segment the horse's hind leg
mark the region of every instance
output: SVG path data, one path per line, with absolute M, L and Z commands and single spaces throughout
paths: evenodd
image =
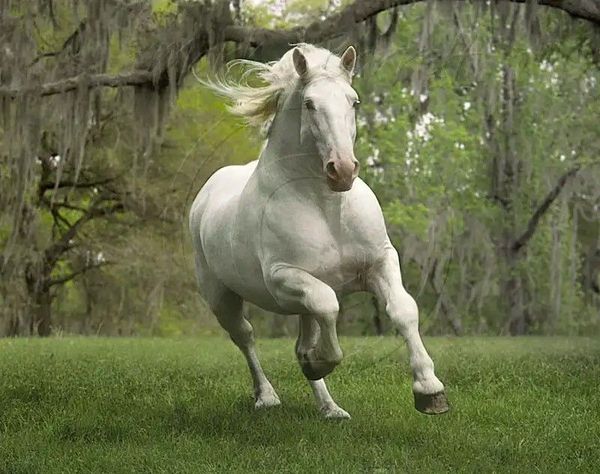
M 320 333 L 319 325 L 313 317 L 309 315 L 299 315 L 299 335 L 296 344 L 296 355 L 300 364 L 302 364 L 304 355 L 316 347 Z M 320 412 L 328 419 L 339 419 L 350 418 L 349 414 L 335 403 L 328 390 L 323 378 L 316 380 L 308 380 L 312 390 Z
M 215 277 L 208 267 L 200 246 L 196 244 L 196 270 L 201 292 L 220 324 L 228 333 L 235 345 L 239 347 L 247 361 L 254 387 L 255 408 L 271 407 L 281 404 L 278 397 L 263 370 L 258 359 L 254 342 L 254 332 L 252 326 L 244 316 L 244 303 L 241 297 L 222 284 L 220 280 Z
M 249 367 L 253 381 L 255 401 L 255 409 L 279 405 L 280 401 L 270 382 L 266 377 L 262 368 L 256 352 L 253 330 L 251 325 L 243 315 L 243 301 L 241 297 L 224 286 L 219 280 L 214 277 L 208 268 L 202 255 L 197 253 L 196 264 L 200 287 L 203 295 L 222 327 L 229 333 L 230 337 L 244 355 Z
M 280 405 L 280 401 L 270 382 L 266 377 L 256 353 L 253 329 L 251 325 L 243 314 L 243 301 L 238 295 L 226 289 L 221 296 L 217 304 L 211 306 L 220 324 L 229 334 L 232 340 L 242 352 L 246 359 L 250 370 L 253 382 L 255 399 L 255 409 L 263 408 Z

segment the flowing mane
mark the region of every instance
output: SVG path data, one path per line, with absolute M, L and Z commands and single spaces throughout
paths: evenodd
M 297 85 L 299 78 L 295 70 L 292 57 L 294 47 L 284 54 L 280 60 L 266 64 L 248 60 L 235 60 L 228 63 L 227 70 L 239 65 L 247 67 L 238 83 L 225 77 L 209 81 L 201 82 L 215 92 L 231 101 L 228 110 L 235 115 L 242 117 L 251 125 L 263 127 L 272 120 L 282 102 L 282 98 L 294 90 Z M 295 45 L 305 56 L 311 66 L 308 81 L 323 77 L 340 77 L 340 58 L 330 51 L 310 44 L 301 43 Z M 265 85 L 256 87 L 248 85 L 248 78 L 251 74 L 257 76 Z

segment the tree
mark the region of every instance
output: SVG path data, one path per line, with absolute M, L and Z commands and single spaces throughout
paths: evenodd
M 86 172 L 81 179 L 73 179 L 73 174 L 52 179 L 52 175 L 56 170 L 60 155 L 40 156 L 42 172 L 38 188 L 36 207 L 48 210 L 53 220 L 51 241 L 44 247 L 38 249 L 34 243 L 35 252 L 30 261 L 25 264 L 25 278 L 30 308 L 29 334 L 36 332 L 41 336 L 48 336 L 51 332 L 51 304 L 55 294 L 54 289 L 63 285 L 91 270 L 99 268 L 109 263 L 100 252 L 94 252 L 86 242 L 82 235 L 86 225 L 94 219 L 110 217 L 125 210 L 122 197 L 116 189 L 113 177 L 97 179 L 85 179 Z M 72 255 L 76 250 L 79 255 L 79 264 L 74 267 Z M 57 269 L 62 267 L 69 270 L 59 271 L 57 276 Z M 15 330 L 17 325 L 12 325 Z
M 441 15 L 423 11 L 421 22 L 413 15 L 400 20 L 401 38 L 390 47 L 384 60 L 368 67 L 377 70 L 377 79 L 369 78 L 364 89 L 363 116 L 369 131 L 361 137 L 361 155 L 366 157 L 369 181 L 382 201 L 398 245 L 403 251 L 403 267 L 418 274 L 408 278 L 419 281 L 418 292 L 433 292 L 433 312 L 443 317 L 440 325 L 458 333 L 463 329 L 517 334 L 555 330 L 558 325 L 597 320 L 593 307 L 584 309 L 576 276 L 580 259 L 574 219 L 578 218 L 582 197 L 592 208 L 597 200 L 597 142 L 592 123 L 597 112 L 597 89 L 585 84 L 597 82 L 597 70 L 585 30 L 562 30 L 558 18 L 550 15 L 538 17 L 548 35 L 535 36 L 541 29 L 528 23 L 523 11 L 514 7 L 495 14 L 503 19 L 487 22 L 489 12 L 480 6 L 467 7 L 455 4 Z M 458 44 L 467 47 L 461 62 L 451 61 Z M 416 58 L 410 37 L 420 37 L 420 58 Z M 439 27 L 448 18 L 454 18 L 449 27 Z M 568 278 L 560 270 L 569 267 Z M 533 34 L 535 41 L 524 39 Z
M 48 259 L 39 257 L 84 217 L 75 234 L 120 242 L 113 252 L 125 256 L 130 268 L 116 266 L 92 273 L 106 279 L 96 290 L 119 309 L 113 314 L 90 308 L 87 316 L 106 331 L 133 333 L 143 326 L 157 332 L 155 321 L 161 317 L 175 319 L 185 300 L 169 285 L 192 292 L 191 278 L 170 270 L 167 261 L 160 263 L 160 273 L 148 265 L 141 253 L 133 252 L 113 228 L 103 226 L 108 208 L 114 221 L 134 209 L 138 218 L 128 231 L 129 241 L 142 242 L 149 253 L 174 252 L 172 234 L 182 220 L 177 206 L 189 197 L 175 186 L 187 184 L 179 174 L 195 175 L 186 146 L 210 162 L 199 172 L 202 178 L 220 163 L 210 161 L 218 148 L 225 163 L 249 159 L 242 150 L 223 150 L 222 143 L 245 134 L 235 122 L 218 116 L 222 107 L 197 88 L 192 91 L 205 102 L 201 103 L 189 93 L 188 72 L 197 65 L 217 71 L 228 58 L 275 59 L 295 41 L 323 43 L 335 49 L 350 41 L 367 50 L 386 55 L 390 68 L 365 67 L 358 84 L 364 95 L 382 86 L 403 85 L 412 95 L 393 90 L 375 109 L 385 116 L 389 107 L 406 111 L 406 117 L 394 116 L 404 132 L 420 127 L 442 128 L 427 114 L 436 101 L 428 91 L 461 90 L 448 96 L 456 102 L 468 95 L 475 110 L 486 111 L 487 122 L 468 116 L 443 139 L 444 144 L 402 139 L 400 144 L 432 152 L 434 160 L 420 164 L 421 170 L 438 164 L 455 142 L 470 147 L 464 155 L 474 175 L 497 179 L 486 188 L 461 178 L 459 170 L 447 169 L 446 177 L 464 190 L 452 191 L 412 168 L 413 185 L 398 175 L 405 163 L 393 161 L 373 165 L 371 180 L 384 202 L 394 236 L 410 239 L 404 258 L 416 266 L 407 272 L 435 295 L 435 305 L 455 332 L 469 330 L 456 313 L 483 301 L 493 290 L 489 275 L 490 243 L 504 198 L 515 200 L 506 207 L 505 243 L 493 242 L 498 258 L 515 261 L 514 268 L 531 261 L 531 252 L 549 242 L 537 242 L 548 216 L 553 216 L 554 203 L 563 203 L 555 228 L 569 228 L 576 211 L 563 211 L 574 205 L 572 187 L 580 189 L 580 200 L 593 207 L 587 164 L 569 160 L 535 182 L 535 197 L 521 177 L 528 176 L 529 158 L 513 153 L 524 144 L 505 141 L 514 134 L 544 139 L 561 130 L 556 126 L 525 131 L 527 120 L 542 108 L 522 108 L 521 99 L 534 96 L 521 81 L 530 71 L 517 64 L 506 64 L 503 85 L 494 79 L 495 66 L 503 62 L 499 54 L 482 55 L 483 48 L 494 45 L 510 63 L 528 57 L 522 52 L 529 40 L 537 57 L 554 54 L 546 42 L 539 51 L 535 45 L 547 24 L 561 31 L 567 45 L 553 48 L 588 76 L 589 60 L 569 60 L 579 50 L 597 62 L 599 55 L 592 28 L 600 23 L 598 3 L 589 0 L 522 2 L 431 2 L 383 0 L 348 0 L 339 7 L 323 0 L 321 9 L 305 9 L 302 2 L 291 2 L 289 10 L 309 20 L 308 26 L 296 26 L 237 1 L 177 1 L 93 0 L 89 2 L 43 0 L 0 5 L 0 137 L 0 235 L 3 309 L 17 320 L 27 320 L 27 302 L 38 297 L 40 308 L 53 298 L 31 292 L 70 275 L 91 280 L 92 275 L 78 272 L 73 251 L 65 249 L 48 272 Z M 388 157 L 398 145 L 398 132 L 380 130 L 374 114 L 364 113 L 372 132 L 361 145 L 365 151 L 381 150 Z M 401 42 L 417 48 L 422 58 L 415 67 L 400 63 L 404 75 L 395 75 L 391 67 L 408 56 L 397 57 Z M 60 155 L 60 165 L 48 175 L 53 184 L 40 200 L 41 163 Z M 476 192 L 491 196 L 481 219 L 469 220 L 462 208 L 482 210 L 467 194 Z M 81 288 L 71 288 L 73 281 L 62 281 L 61 297 L 76 308 Z M 118 183 L 105 183 L 99 193 L 109 201 L 97 202 L 89 188 L 78 183 L 95 183 L 119 175 Z M 194 111 L 186 118 L 209 124 L 200 135 L 183 119 L 190 103 Z M 484 172 L 483 154 L 497 159 L 495 175 Z M 562 261 L 568 240 L 553 237 L 557 258 Z M 468 265 L 455 265 L 455 252 L 477 255 Z M 488 241 L 467 238 L 476 225 L 485 230 Z M 419 232 L 436 233 L 435 249 L 428 248 Z M 490 18 L 488 29 L 470 25 L 469 21 Z M 456 78 L 444 73 L 443 62 L 452 62 Z M 483 276 L 481 285 L 465 276 L 467 270 Z M 163 304 L 165 291 L 172 294 L 177 306 Z M 258 144 L 244 135 L 244 146 L 256 151 Z M 526 291 L 526 278 L 520 276 L 514 285 Z M 53 137 L 52 151 L 45 149 L 44 137 Z M 431 40 L 437 34 L 451 50 Z M 593 108 L 584 108 L 583 128 Z M 450 269 L 464 276 L 445 278 Z M 410 202 L 398 190 L 412 192 Z M 568 108 L 573 96 L 559 102 Z M 379 168 L 385 168 L 385 176 L 374 176 Z M 509 175 L 513 167 L 526 169 Z M 572 22 L 567 15 L 587 22 Z M 111 174 L 101 166 L 109 162 Z M 526 312 L 516 311 L 514 320 Z M 568 75 L 574 85 L 575 73 Z

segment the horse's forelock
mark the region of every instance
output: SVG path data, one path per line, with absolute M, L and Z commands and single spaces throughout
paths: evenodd
M 297 85 L 299 78 L 294 68 L 292 56 L 293 51 L 296 47 L 305 55 L 309 64 L 309 75 L 306 79 L 307 82 L 323 78 L 335 78 L 344 77 L 340 67 L 340 59 L 328 50 L 301 42 L 285 53 L 279 61 L 266 64 L 248 60 L 236 60 L 228 63 L 227 72 L 238 65 L 246 68 L 239 81 L 234 81 L 224 77 L 209 81 L 200 81 L 207 87 L 230 100 L 232 104 L 228 107 L 230 112 L 246 119 L 249 124 L 264 128 L 273 118 L 277 111 L 283 97 L 290 93 Z M 255 75 L 266 85 L 260 86 L 252 86 L 248 84 L 248 77 Z

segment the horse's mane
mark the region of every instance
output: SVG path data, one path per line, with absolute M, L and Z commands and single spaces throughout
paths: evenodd
M 279 61 L 268 63 L 263 63 L 247 60 L 235 60 L 228 63 L 227 71 L 236 66 L 242 66 L 246 68 L 240 80 L 236 82 L 226 77 L 219 77 L 213 80 L 201 82 L 213 91 L 227 98 L 232 102 L 228 109 L 231 113 L 244 118 L 249 124 L 261 127 L 270 122 L 278 110 L 279 105 L 284 97 L 296 87 L 299 79 L 294 67 L 293 60 L 293 47 L 283 55 Z M 309 65 L 309 80 L 325 76 L 335 77 L 340 76 L 340 59 L 330 51 L 310 44 L 301 43 L 294 46 L 302 52 L 306 58 Z M 257 76 L 264 85 L 255 87 L 248 84 L 248 78 L 252 75 Z

